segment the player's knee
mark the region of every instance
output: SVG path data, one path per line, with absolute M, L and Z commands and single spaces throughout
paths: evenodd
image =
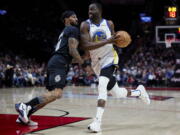
M 119 98 L 123 98 L 127 97 L 127 94 L 128 92 L 126 88 L 120 88 L 117 84 L 117 82 L 113 88 L 112 88 L 111 92 L 114 97 Z
M 62 94 L 58 93 L 57 95 L 56 93 L 56 99 L 58 99 L 62 97 Z
M 58 99 L 62 97 L 62 90 L 60 89 L 55 89 L 52 94 L 52 96 L 54 99 Z
M 98 107 L 105 107 L 105 105 L 106 101 L 102 99 L 99 99 L 98 102 Z
M 109 81 L 109 79 L 107 77 L 101 76 L 99 78 L 98 93 L 99 92 L 98 100 L 102 99 L 106 101 L 107 99 L 107 85 Z
M 56 95 L 57 99 L 62 97 L 62 90 L 60 89 L 58 89 L 56 93 Z

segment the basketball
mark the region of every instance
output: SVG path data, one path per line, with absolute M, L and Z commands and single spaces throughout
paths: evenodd
M 124 48 L 128 46 L 131 42 L 131 36 L 125 31 L 119 31 L 115 34 L 117 35 L 120 35 L 119 39 L 115 42 L 115 45 L 121 48 Z

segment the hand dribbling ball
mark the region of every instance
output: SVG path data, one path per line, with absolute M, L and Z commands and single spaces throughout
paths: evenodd
M 132 40 L 131 41 L 131 36 L 125 31 L 119 31 L 115 33 L 117 34 L 115 35 L 120 35 L 120 36 L 116 42 L 115 41 L 115 45 L 121 48 L 125 48 L 126 47 L 130 44 Z

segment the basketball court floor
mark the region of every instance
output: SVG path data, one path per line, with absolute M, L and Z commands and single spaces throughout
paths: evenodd
M 65 88 L 63 98 L 56 101 L 48 105 L 44 108 L 37 112 L 32 118 L 32 120 L 40 122 L 38 126 L 30 127 L 18 124 L 15 121 L 17 117 L 17 114 L 14 108 L 14 104 L 18 102 L 25 102 L 36 96 L 40 95 L 45 91 L 44 88 L 34 87 L 36 88 L 12 88 L 8 89 L 2 88 L 0 90 L 0 135 L 22 135 L 24 134 L 29 135 L 33 134 L 38 135 L 88 135 L 92 134 L 99 135 L 180 135 L 180 89 L 165 88 L 163 89 L 148 89 L 151 99 L 151 105 L 145 105 L 137 98 L 115 99 L 109 95 L 107 104 L 103 119 L 102 130 L 104 130 L 100 133 L 92 133 L 88 132 L 87 127 L 92 121 L 92 119 L 95 115 L 96 111 L 97 92 L 95 88 L 87 87 L 81 87 L 69 86 Z

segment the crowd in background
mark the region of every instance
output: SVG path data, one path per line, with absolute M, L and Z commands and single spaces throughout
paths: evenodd
M 123 85 L 132 85 L 137 86 L 137 84 L 141 83 L 146 85 L 147 86 L 166 86 L 170 85 L 171 81 L 172 76 L 173 78 L 175 67 L 175 54 L 173 49 L 171 48 L 167 49 L 163 46 L 157 46 L 150 44 L 152 45 L 146 46 L 142 46 L 144 47 L 140 49 L 133 55 L 131 57 L 125 64 L 123 68 L 117 75 L 117 80 L 119 80 L 119 83 Z
M 124 66 L 119 69 L 114 75 L 121 86 L 136 86 L 140 83 L 144 84 L 147 86 L 165 86 L 170 85 L 171 79 L 174 75 L 175 63 L 175 54 L 173 49 L 171 48 L 168 49 L 163 46 L 155 45 L 151 44 L 147 44 L 140 47 L 124 64 Z M 46 75 L 46 63 L 39 63 L 34 59 L 26 58 L 22 56 L 18 56 L 11 54 L 0 53 L 0 87 L 15 87 L 38 86 L 44 86 Z M 90 60 L 86 66 L 87 67 L 80 67 L 79 65 L 75 64 L 70 65 L 69 72 L 67 75 L 67 85 L 85 86 L 89 86 L 93 84 L 97 84 L 98 80 L 92 69 L 90 65 Z
M 43 86 L 45 85 L 46 73 L 46 64 L 44 63 L 39 64 L 35 59 L 30 59 L 25 58 L 22 56 L 17 56 L 13 54 L 8 54 L 0 53 L 0 87 L 19 87 L 38 86 Z M 68 72 L 67 79 L 67 84 L 70 85 L 75 85 L 77 86 L 81 85 L 85 86 L 89 86 L 92 84 L 97 83 L 97 78 L 92 70 L 90 66 L 90 64 L 86 64 L 86 68 L 80 68 L 80 66 L 76 64 L 72 64 L 74 65 L 70 65 L 69 74 Z
M 39 64 L 34 60 L 36 59 L 31 59 L 23 58 L 23 57 L 10 54 L 5 54 L 1 53 L 0 56 L 0 87 L 5 87 L 3 86 L 10 87 L 19 87 L 32 86 L 36 85 L 37 86 L 42 86 L 44 85 L 45 77 L 45 64 Z

